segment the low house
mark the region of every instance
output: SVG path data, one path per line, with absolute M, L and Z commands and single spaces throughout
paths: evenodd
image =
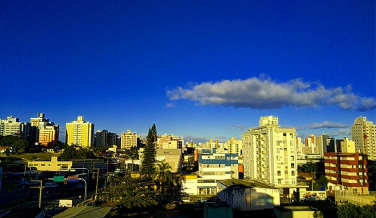
M 276 206 L 280 206 L 280 193 L 279 189 L 269 186 L 269 185 L 254 181 L 249 181 L 234 179 L 229 180 L 223 180 L 217 182 L 217 197 L 228 204 L 230 206 L 235 209 L 244 211 L 259 210 L 268 209 L 272 209 Z
M 323 212 L 315 208 L 307 206 L 284 206 L 282 207 L 276 207 L 274 210 L 274 214 L 275 214 L 277 218 L 299 218 L 303 217 L 308 218 L 323 218 Z

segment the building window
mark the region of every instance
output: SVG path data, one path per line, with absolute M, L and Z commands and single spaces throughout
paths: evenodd
M 277 175 L 280 176 L 281 176 L 281 171 L 277 171 Z
M 291 163 L 291 168 L 294 168 L 294 163 Z

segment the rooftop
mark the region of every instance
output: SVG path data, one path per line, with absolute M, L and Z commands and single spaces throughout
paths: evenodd
M 245 188 L 252 188 L 256 187 L 261 188 L 274 188 L 274 187 L 260 182 L 248 180 L 231 179 L 229 180 L 225 180 L 217 181 L 220 183 L 226 186 L 226 187 L 235 186 L 242 186 Z

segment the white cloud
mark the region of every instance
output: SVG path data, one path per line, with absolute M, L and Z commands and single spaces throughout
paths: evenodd
M 232 130 L 232 129 L 240 131 L 244 131 L 248 129 L 247 128 L 245 125 L 232 125 L 226 129 L 228 130 Z
M 344 129 L 340 129 L 337 131 L 328 133 L 328 135 L 333 136 L 333 137 L 338 136 L 339 138 L 346 137 L 352 138 L 351 137 L 351 128 L 342 128 Z
M 313 129 L 328 128 L 345 128 L 351 126 L 351 125 L 339 123 L 335 123 L 327 121 L 323 121 L 325 122 L 318 123 L 314 123 L 309 125 L 298 127 L 297 126 L 296 130 Z
M 278 82 L 274 81 L 269 78 L 264 78 L 261 76 L 258 78 L 254 77 L 244 80 L 226 80 L 215 82 L 204 82 L 200 84 L 194 84 L 187 88 L 178 87 L 175 89 L 167 91 L 167 94 L 170 100 L 176 100 L 185 99 L 194 101 L 202 105 L 219 105 L 238 108 L 265 109 L 275 109 L 285 107 L 297 107 L 301 108 L 306 107 L 314 108 L 320 106 L 325 106 L 334 105 L 344 109 L 356 109 L 362 111 L 376 109 L 376 100 L 372 97 L 361 97 L 351 92 L 351 86 L 330 88 L 326 88 L 322 84 L 314 82 L 305 82 L 301 79 L 296 79 L 285 82 Z
M 169 107 L 174 107 L 176 106 L 172 103 L 167 103 L 166 106 Z

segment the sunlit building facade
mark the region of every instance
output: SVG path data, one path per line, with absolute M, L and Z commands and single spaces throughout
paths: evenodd
M 369 160 L 376 160 L 376 126 L 372 121 L 368 121 L 367 122 L 366 117 L 359 117 L 355 119 L 354 124 L 353 124 L 351 129 L 352 133 L 352 139 L 355 143 L 355 151 L 363 153 L 367 155 Z
M 23 122 L 19 122 L 19 118 L 16 118 L 12 116 L 10 116 L 6 118 L 8 119 L 6 120 L 0 120 L 0 135 L 4 136 L 13 135 L 21 135 L 26 137 L 29 135 L 30 125 L 30 124 Z
M 246 132 L 242 134 L 243 150 L 244 179 L 245 178 L 256 180 L 282 188 L 285 187 L 289 187 L 297 185 L 297 166 L 296 162 L 297 158 L 296 139 L 297 135 L 294 128 L 281 128 L 278 124 L 278 117 L 267 116 L 269 117 L 260 117 L 260 127 L 250 129 Z
M 137 147 L 137 133 L 132 133 L 131 130 L 128 130 L 126 133 L 124 132 L 121 133 L 121 149 L 130 149 L 132 147 Z
M 38 114 L 36 118 L 30 118 L 31 132 L 30 130 L 31 139 L 32 143 L 40 144 L 46 147 L 54 147 L 56 143 L 59 139 L 59 125 L 55 125 L 54 123 L 49 121 L 49 119 L 45 118 L 45 114 L 43 113 L 38 113 Z
M 94 141 L 94 124 L 89 122 L 84 121 L 84 117 L 82 116 L 78 116 L 77 120 L 70 123 L 66 123 L 66 143 L 69 145 L 76 145 L 89 148 L 93 147 Z
M 174 134 L 168 135 L 166 133 L 159 137 L 157 137 L 156 148 L 157 149 L 182 149 L 182 147 L 184 144 L 184 139 L 182 136 L 181 138 L 173 135 Z

